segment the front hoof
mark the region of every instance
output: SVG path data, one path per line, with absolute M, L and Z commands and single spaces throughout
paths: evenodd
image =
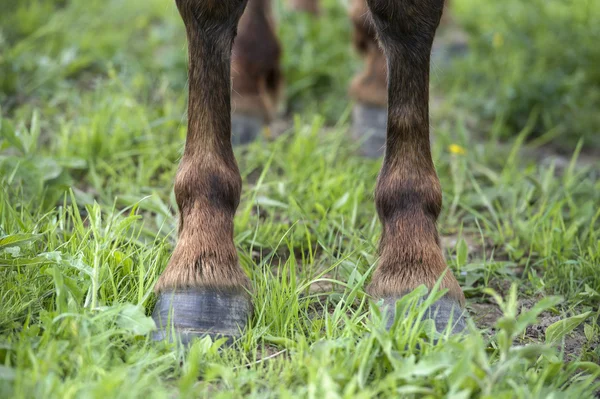
M 369 104 L 357 103 L 353 109 L 352 115 L 353 119 L 352 134 L 354 140 L 360 142 L 360 154 L 368 158 L 377 158 L 383 156 L 385 147 L 387 131 L 387 109 L 383 107 Z
M 422 320 L 430 319 L 434 321 L 437 332 L 442 333 L 449 327 L 452 334 L 458 334 L 463 332 L 467 328 L 466 318 L 467 314 L 465 310 L 461 308 L 459 303 L 446 295 L 439 299 L 425 310 Z M 400 298 L 396 297 L 383 298 L 382 313 L 387 316 L 386 327 L 389 331 L 394 321 L 394 319 L 399 315 L 395 315 L 396 303 Z M 419 299 L 419 305 L 423 302 L 425 298 Z M 400 310 L 406 315 L 409 310 Z
M 236 293 L 205 288 L 197 288 L 162 292 L 158 294 L 158 299 L 152 315 L 158 329 L 153 335 L 153 340 L 160 340 L 179 341 L 186 345 L 195 338 L 201 338 L 208 335 L 214 338 L 226 337 L 232 340 L 241 335 L 241 330 L 245 327 L 252 312 L 252 304 L 247 294 L 238 292 Z
M 261 118 L 257 116 L 240 113 L 233 113 L 231 121 L 231 141 L 233 146 L 244 145 L 253 142 L 259 137 L 266 122 Z

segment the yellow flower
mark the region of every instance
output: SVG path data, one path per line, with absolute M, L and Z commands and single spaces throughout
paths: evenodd
M 497 32 L 496 32 L 493 37 L 492 44 L 494 48 L 498 48 L 501 47 L 504 43 L 504 39 L 501 33 Z
M 271 139 L 272 137 L 272 133 L 270 127 L 266 126 L 263 130 L 263 136 L 267 139 Z
M 465 155 L 467 151 L 466 150 L 466 149 L 461 146 L 457 144 L 451 144 L 450 146 L 449 144 L 448 151 L 449 149 L 450 153 L 460 155 Z

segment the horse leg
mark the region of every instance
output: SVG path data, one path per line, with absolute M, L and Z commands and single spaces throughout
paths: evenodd
M 231 50 L 238 22 L 246 4 L 246 0 L 175 0 L 186 28 L 189 56 L 189 72 L 188 132 L 183 156 L 176 175 L 174 189 L 180 217 L 178 241 L 168 265 L 155 286 L 158 298 L 153 316 L 159 328 L 154 338 L 165 339 L 172 330 L 184 343 L 197 336 L 210 335 L 236 336 L 246 323 L 252 308 L 248 294 L 249 280 L 239 265 L 233 238 L 233 218 L 240 199 L 241 179 L 231 144 L 230 72 Z
M 422 284 L 430 288 L 441 278 L 441 287 L 448 290 L 447 294 L 436 303 L 430 313 L 439 331 L 445 327 L 451 317 L 454 321 L 453 331 L 462 330 L 466 325 L 460 309 L 464 304 L 464 295 L 456 279 L 447 268 L 440 244 L 436 223 L 442 204 L 442 191 L 431 156 L 429 136 L 429 116 L 428 111 L 430 55 L 434 36 L 442 14 L 444 0 L 367 0 L 378 37 L 387 59 L 388 83 L 388 104 L 387 133 L 385 155 L 378 179 L 375 196 L 376 206 L 383 228 L 380 244 L 380 260 L 368 290 L 373 296 L 384 299 L 384 304 L 392 306 L 397 299 Z
M 233 86 L 232 105 L 233 109 L 232 120 L 232 139 L 234 144 L 243 144 L 253 141 L 260 133 L 264 125 L 268 124 L 274 117 L 280 97 L 283 79 L 280 67 L 280 59 L 281 49 L 275 34 L 270 0 L 249 0 L 245 11 L 238 24 L 238 35 L 234 43 L 233 48 L 231 77 Z
M 387 84 L 386 61 L 385 56 L 377 41 L 375 28 L 371 20 L 369 11 L 365 0 L 352 0 L 349 11 L 350 18 L 353 26 L 352 42 L 354 47 L 364 60 L 364 69 L 355 76 L 350 84 L 349 95 L 355 102 L 352 114 L 353 125 L 352 130 L 353 139 L 361 142 L 360 153 L 365 157 L 376 158 L 381 156 L 385 147 L 387 112 Z

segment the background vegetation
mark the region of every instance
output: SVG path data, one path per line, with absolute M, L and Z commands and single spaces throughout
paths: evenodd
M 360 65 L 350 46 L 350 29 L 343 1 L 324 1 L 326 20 L 291 12 L 280 2 L 275 2 L 286 77 L 285 133 L 274 140 L 236 149 L 245 187 L 234 230 L 241 263 L 253 281 L 256 312 L 243 339 L 229 349 L 205 339 L 188 349 L 149 341 L 154 282 L 165 266 L 176 239 L 176 219 L 172 183 L 185 136 L 186 69 L 184 31 L 173 2 L 161 0 L 0 0 L 0 342 L 0 397 L 398 397 L 590 397 L 599 389 L 600 213 L 600 188 L 597 149 L 600 52 L 597 48 L 599 8 L 594 1 L 519 1 L 492 2 L 454 1 L 454 19 L 467 33 L 467 52 L 449 61 L 437 57 L 432 74 L 434 157 L 443 184 L 445 207 L 439 222 L 449 263 L 464 288 L 473 320 L 469 339 L 442 337 L 434 343 L 429 323 L 414 323 L 422 309 L 418 307 L 386 333 L 363 290 L 373 268 L 380 229 L 374 211 L 372 192 L 380 162 L 357 158 L 348 136 L 347 82 Z
M 539 135 L 549 132 L 558 146 L 570 149 L 583 137 L 587 146 L 600 147 L 600 115 L 597 111 L 600 105 L 600 50 L 596 44 L 600 38 L 600 26 L 596 22 L 600 14 L 600 3 L 594 0 L 526 1 L 512 0 L 486 3 L 485 7 L 470 0 L 459 0 L 454 5 L 453 10 L 461 27 L 467 32 L 471 51 L 467 57 L 456 65 L 450 81 L 463 89 L 463 95 L 459 103 L 480 114 L 482 118 L 490 120 L 499 118 L 504 127 L 500 130 L 504 136 L 509 136 L 526 124 L 531 115 L 535 113 L 533 133 Z

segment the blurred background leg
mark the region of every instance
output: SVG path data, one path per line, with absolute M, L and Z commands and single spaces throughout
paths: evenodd
M 238 25 L 238 34 L 233 45 L 231 74 L 232 80 L 232 143 L 237 144 L 243 144 L 253 141 L 259 135 L 263 128 L 267 124 L 274 118 L 283 82 L 280 66 L 281 49 L 275 33 L 275 25 L 272 15 L 270 0 L 249 0 L 245 11 Z
M 361 154 L 368 157 L 378 157 L 383 155 L 386 133 L 387 111 L 387 94 L 386 59 L 377 41 L 375 29 L 371 21 L 368 8 L 365 0 L 352 0 L 350 10 L 350 16 L 353 26 L 352 44 L 364 60 L 364 69 L 353 78 L 349 90 L 350 97 L 355 101 L 352 116 L 352 135 L 354 139 L 362 142 L 360 149 Z

